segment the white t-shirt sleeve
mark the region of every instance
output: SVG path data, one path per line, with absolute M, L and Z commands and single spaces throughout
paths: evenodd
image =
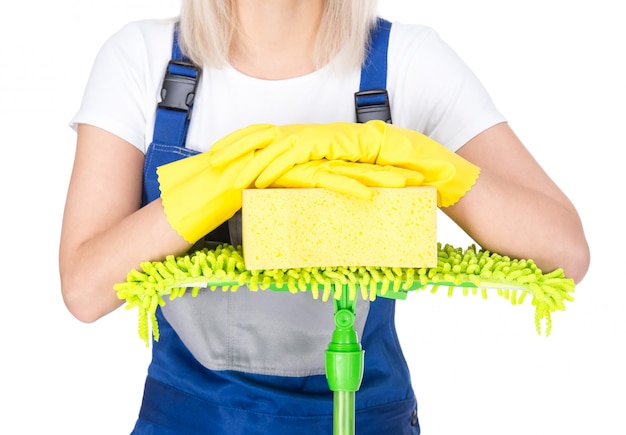
M 422 132 L 450 149 L 455 151 L 478 134 L 490 127 L 506 120 L 496 108 L 491 98 L 480 81 L 464 62 L 439 36 L 434 30 L 425 26 L 394 23 L 390 38 L 388 79 L 393 123 Z
M 70 122 L 70 126 L 74 128 L 81 123 L 93 125 L 112 133 L 127 141 L 142 151 L 146 152 L 146 124 L 153 116 L 160 82 L 163 76 L 171 50 L 171 31 L 158 31 L 161 25 L 171 29 L 172 24 L 163 22 L 135 22 L 126 25 L 106 41 L 96 56 L 84 93 L 80 108 Z M 155 52 L 155 47 L 163 48 Z

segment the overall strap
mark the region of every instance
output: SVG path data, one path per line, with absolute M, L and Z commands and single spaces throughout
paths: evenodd
M 182 54 L 178 41 L 178 23 L 176 23 L 173 39 L 171 60 L 168 64 L 161 91 L 161 102 L 158 104 L 154 129 L 153 142 L 169 145 L 184 147 L 185 143 L 198 82 L 201 70 Z
M 391 28 L 391 22 L 378 17 L 376 25 L 372 32 L 370 45 L 361 72 L 360 90 L 355 95 L 356 122 L 361 123 L 376 119 L 391 123 L 391 113 L 388 94 L 386 89 L 387 73 L 387 57 L 389 37 Z

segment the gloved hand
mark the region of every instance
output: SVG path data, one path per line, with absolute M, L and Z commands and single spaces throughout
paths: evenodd
M 191 245 L 231 217 L 240 209 L 242 204 L 241 189 L 234 187 L 234 182 L 241 171 L 253 159 L 253 154 L 248 154 L 240 157 L 220 168 L 214 168 L 209 164 L 210 156 L 205 152 L 158 167 L 157 172 L 162 202 L 167 219 L 171 226 Z
M 314 160 L 296 165 L 273 182 L 269 187 L 321 187 L 365 199 L 371 198 L 372 192 L 368 187 L 388 187 L 397 188 L 421 184 L 424 178 L 420 173 L 411 170 L 389 166 L 380 166 L 375 164 L 321 159 L 323 160 Z
M 238 156 L 218 169 L 210 164 L 210 153 L 204 153 L 185 158 L 156 168 L 163 206 L 168 222 L 185 240 L 192 244 L 234 215 L 241 207 L 241 191 L 251 183 L 238 185 L 234 182 L 245 168 L 261 172 L 267 163 L 253 150 Z M 337 161 L 315 160 L 292 168 L 275 182 L 274 187 L 323 187 L 363 198 L 371 198 L 371 191 L 365 186 L 396 187 L 419 183 L 423 178 L 420 174 L 413 171 L 375 165 Z M 231 141 L 241 144 L 254 138 L 253 146 L 258 146 L 256 140 L 267 131 L 267 126 L 252 126 L 248 128 L 238 130 L 226 137 Z
M 296 124 L 278 127 L 273 125 L 255 125 L 224 138 L 216 143 L 209 152 L 211 164 L 216 167 L 223 167 L 244 156 L 255 155 L 254 160 L 244 168 L 235 183 L 239 187 L 254 185 L 259 188 L 267 187 L 295 165 L 314 160 L 340 160 L 390 166 L 407 169 L 421 173 L 425 177 L 420 185 L 431 185 L 437 188 L 439 206 L 446 207 L 455 203 L 474 185 L 479 173 L 479 168 L 423 134 L 379 121 L 371 121 L 364 123 Z

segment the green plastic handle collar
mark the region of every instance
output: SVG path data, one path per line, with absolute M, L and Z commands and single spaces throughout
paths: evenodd
M 336 328 L 333 333 L 332 340 L 329 344 L 326 353 L 326 375 L 330 390 L 333 391 L 356 392 L 360 387 L 362 381 L 364 369 L 364 352 L 358 340 L 356 332 L 354 328 L 355 317 L 355 313 L 348 309 L 340 309 L 334 314 Z

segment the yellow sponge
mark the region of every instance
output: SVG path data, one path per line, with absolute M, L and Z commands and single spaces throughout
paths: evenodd
M 244 189 L 242 199 L 242 238 L 245 266 L 247 270 L 343 266 L 406 267 L 416 268 L 437 266 L 437 236 L 436 231 L 437 195 L 436 188 L 429 186 L 398 188 L 373 188 L 374 194 L 371 199 L 367 200 L 321 188 L 286 188 Z

